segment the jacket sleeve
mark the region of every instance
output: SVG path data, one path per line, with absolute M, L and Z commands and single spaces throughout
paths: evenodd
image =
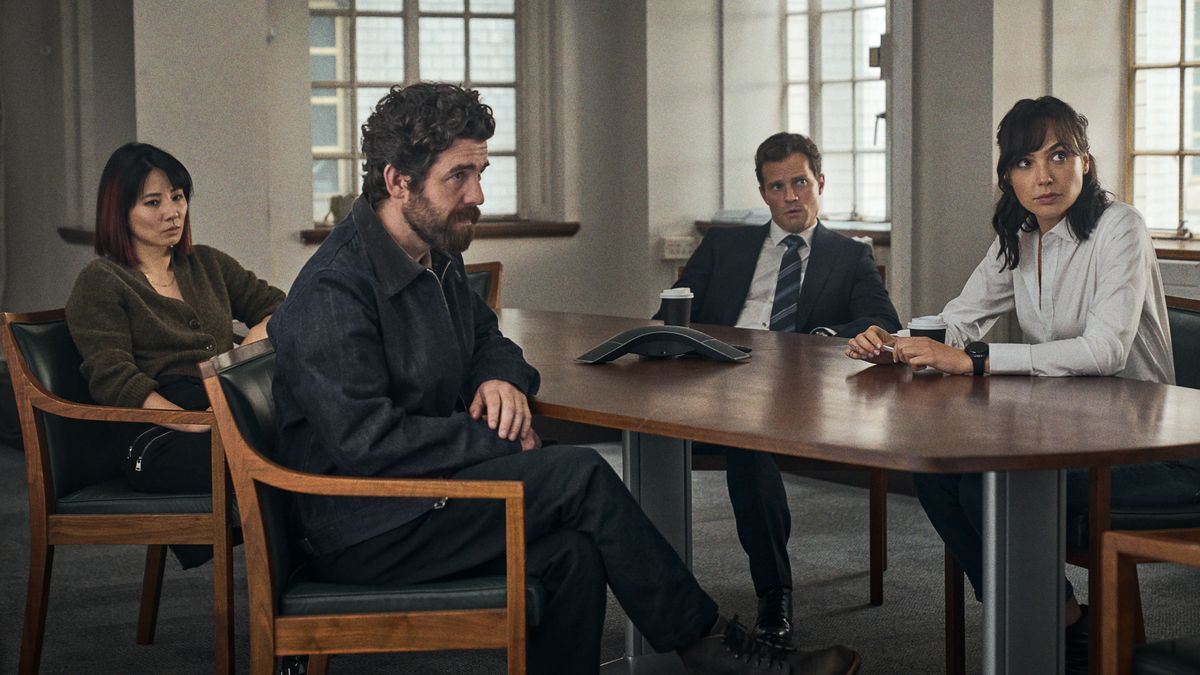
M 116 278 L 99 266 L 93 264 L 84 269 L 77 279 L 65 309 L 68 328 L 82 358 L 81 372 L 87 382 L 92 397 L 100 404 L 139 408 L 150 393 L 157 389 L 157 382 L 139 369 L 134 360 L 130 318 Z
M 485 381 L 495 379 L 507 381 L 528 396 L 536 395 L 540 384 L 540 376 L 537 370 L 527 363 L 519 346 L 501 334 L 496 315 L 481 297 L 467 289 L 474 326 L 474 349 L 470 374 L 468 380 L 468 391 L 464 392 L 465 400 L 470 401 L 478 387 Z
M 853 264 L 852 284 L 849 302 L 849 313 L 852 318 L 848 323 L 827 326 L 842 337 L 851 337 L 864 331 L 872 325 L 876 325 L 890 332 L 894 332 L 900 328 L 899 319 L 879 273 L 870 246 L 857 242 L 851 242 L 862 250 Z
M 276 310 L 283 301 L 285 296 L 281 290 L 271 286 L 264 280 L 259 278 L 252 272 L 246 269 L 232 257 L 215 249 L 210 249 L 217 260 L 230 300 L 232 318 L 242 322 L 249 326 L 254 326 Z
M 389 365 L 380 328 L 377 297 L 369 284 L 341 271 L 325 270 L 317 273 L 303 295 L 296 295 L 272 321 L 271 336 L 277 347 L 277 386 L 285 386 L 342 475 L 435 477 L 519 450 L 519 444 L 501 439 L 481 421 L 473 420 L 465 411 L 439 417 L 411 414 L 395 404 L 390 394 Z M 416 360 L 420 355 L 403 355 Z

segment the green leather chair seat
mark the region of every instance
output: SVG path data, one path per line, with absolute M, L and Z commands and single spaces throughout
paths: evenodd
M 411 585 L 394 585 L 360 586 L 307 581 L 293 582 L 281 595 L 279 614 L 283 616 L 449 610 L 492 608 L 503 608 L 506 603 L 506 581 L 502 575 Z M 526 586 L 526 608 L 528 625 L 535 626 L 539 624 L 544 610 L 545 592 L 539 581 L 527 577 Z
M 56 512 L 64 514 L 187 514 L 211 512 L 211 493 L 189 495 L 147 493 L 130 490 L 123 479 L 118 478 L 84 487 L 59 498 L 56 502 Z
M 1200 675 L 1200 636 L 1152 643 L 1136 648 L 1134 655 L 1133 672 L 1137 675 Z

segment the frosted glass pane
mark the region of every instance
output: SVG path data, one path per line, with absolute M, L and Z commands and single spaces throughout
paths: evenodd
M 309 30 L 310 79 L 314 81 L 349 80 L 347 46 L 349 42 L 347 32 L 347 19 L 339 17 L 317 17 L 310 17 Z
M 886 129 L 885 120 L 877 116 L 886 111 L 886 83 L 882 81 L 866 81 L 855 84 L 856 108 L 856 116 L 858 120 L 858 127 L 856 137 L 856 149 L 883 149 L 886 145 Z
M 822 0 L 820 6 L 823 11 L 849 8 L 851 5 L 851 0 Z
M 1139 156 L 1134 158 L 1134 204 L 1142 213 L 1148 227 L 1156 229 L 1176 229 L 1179 220 L 1178 209 L 1179 170 L 1178 159 L 1174 157 L 1153 157 Z
M 402 18 L 360 17 L 357 21 L 356 45 L 357 69 L 357 80 L 365 82 L 376 82 L 399 83 L 404 82 L 404 22 Z
M 1179 69 L 1140 70 L 1136 72 L 1134 116 L 1134 150 L 1178 150 L 1179 116 Z
M 852 155 L 848 153 L 823 153 L 823 163 L 822 170 L 826 178 L 825 183 L 825 188 L 822 198 L 822 215 L 832 219 L 848 219 L 852 210 L 855 179 L 853 172 L 853 164 Z
M 787 7 L 787 12 L 806 12 L 808 9 L 808 0 L 788 0 Z
M 1185 158 L 1184 189 L 1184 217 L 1187 227 L 1194 233 L 1200 233 L 1200 157 L 1193 156 Z
M 359 88 L 356 95 L 357 118 L 353 131 L 355 138 L 355 145 L 360 147 L 361 141 L 361 128 L 366 122 L 377 104 L 388 92 L 389 88 Z
M 865 78 L 876 79 L 880 77 L 880 68 L 869 66 L 869 48 L 880 46 L 880 35 L 886 32 L 886 10 L 882 7 L 855 12 L 856 34 L 856 41 L 854 49 L 855 77 L 860 79 Z
M 330 208 L 330 197 L 335 195 L 344 194 L 357 191 L 357 178 L 353 169 L 353 162 L 348 160 L 315 159 L 313 163 L 312 174 L 313 198 L 313 219 L 317 222 L 326 222 L 333 224 L 331 215 L 327 220 Z
M 516 135 L 516 92 L 514 88 L 479 88 L 481 100 L 492 108 L 496 123 L 496 130 L 494 135 L 488 142 L 489 151 L 515 151 L 517 142 Z
M 470 10 L 474 13 L 505 14 L 514 14 L 514 5 L 513 0 L 470 0 Z
M 309 32 L 310 40 L 310 47 L 335 47 L 336 32 L 334 26 L 335 22 L 335 18 L 330 16 L 314 16 L 310 18 Z
M 859 218 L 866 220 L 883 220 L 887 218 L 887 202 L 886 155 L 882 153 L 861 153 L 857 157 L 856 178 L 857 209 Z
M 1136 0 L 1135 13 L 1135 63 L 1146 63 L 1178 62 L 1180 57 L 1180 0 Z
M 404 0 L 357 0 L 356 9 L 360 11 L 382 11 L 399 13 L 403 11 Z
M 483 174 L 482 185 L 485 197 L 485 202 L 481 208 L 483 215 L 489 217 L 508 216 L 517 215 L 517 174 L 516 158 L 511 156 L 489 156 L 490 165 Z
M 314 151 L 329 152 L 350 152 L 350 138 L 347 123 L 349 116 L 349 90 L 343 88 L 314 90 L 310 97 L 311 103 L 311 140 Z
M 418 9 L 422 12 L 463 12 L 465 8 L 463 0 L 420 0 Z M 394 0 L 399 3 L 402 0 Z
M 853 85 L 849 83 L 838 83 L 821 86 L 821 138 L 819 144 L 823 151 L 851 150 L 854 146 L 853 134 L 854 122 L 852 105 Z
M 826 80 L 849 80 L 852 74 L 852 12 L 834 12 L 823 14 L 821 20 L 821 77 Z
M 787 105 L 788 117 L 787 131 L 808 135 L 812 134 L 809 116 L 809 86 L 806 84 L 790 85 L 787 89 L 788 101 Z
M 514 19 L 490 18 L 488 19 L 472 19 L 470 23 L 470 81 L 475 82 L 490 82 L 503 83 L 515 81 L 515 44 Z
M 794 15 L 787 18 L 787 79 L 791 82 L 808 82 L 809 59 L 808 15 Z
M 1197 14 L 1200 13 L 1200 2 L 1193 0 L 1186 4 L 1185 9 L 1184 44 L 1184 50 L 1185 59 L 1190 60 L 1196 60 L 1200 59 L 1200 36 L 1196 35 L 1197 25 Z
M 309 0 L 309 9 L 347 9 L 349 6 L 349 0 Z
M 1183 118 L 1184 129 L 1183 140 L 1185 148 L 1191 150 L 1200 149 L 1200 69 L 1194 68 L 1189 68 L 1184 71 L 1185 92 Z M 1197 223 L 1198 229 L 1200 229 L 1200 223 Z
M 421 18 L 419 22 L 420 78 L 424 80 L 444 81 L 457 83 L 465 80 L 465 23 L 463 19 L 449 18 Z

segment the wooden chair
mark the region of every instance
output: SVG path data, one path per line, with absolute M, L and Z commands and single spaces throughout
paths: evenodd
M 1135 647 L 1136 624 L 1140 614 L 1140 600 L 1137 595 L 1136 565 L 1141 562 L 1165 561 L 1200 568 L 1200 529 L 1172 529 L 1135 532 L 1106 532 L 1102 539 L 1101 554 L 1103 608 L 1099 619 L 1104 641 L 1100 661 L 1100 672 L 1104 675 L 1156 675 L 1171 673 L 1178 675 L 1200 675 L 1200 634 Z
M 475 292 L 480 295 L 495 312 L 501 308 L 501 289 L 503 277 L 503 264 L 495 260 L 494 262 L 475 263 L 465 265 L 468 283 Z
M 221 675 L 234 672 L 231 563 L 231 532 L 227 517 L 226 470 L 217 435 L 213 433 L 212 494 L 174 495 L 137 493 L 128 488 L 104 442 L 117 423 L 212 424 L 211 412 L 134 409 L 94 405 L 79 371 L 81 360 L 68 331 L 62 309 L 28 314 L 4 313 L 2 317 L 4 349 L 12 377 L 24 441 L 30 517 L 30 564 L 19 668 L 21 675 L 31 675 L 39 669 L 55 545 L 68 544 L 147 544 L 136 643 L 147 644 L 153 642 L 168 544 L 210 544 L 214 546 L 214 579 L 215 671 Z
M 1193 505 L 1175 508 L 1111 508 L 1111 477 L 1109 466 L 1089 468 L 1089 513 L 1068 521 L 1066 529 L 1067 548 L 1066 561 L 1089 570 L 1088 595 L 1090 606 L 1089 617 L 1099 617 L 1104 611 L 1104 571 L 1100 565 L 1101 540 L 1109 530 L 1147 530 L 1200 527 L 1200 506 Z M 1200 389 L 1200 301 L 1167 296 L 1168 315 L 1172 337 L 1174 366 L 1178 385 Z M 964 588 L 962 570 L 947 548 L 945 555 L 946 670 L 949 675 L 960 675 L 965 672 Z M 1121 592 L 1127 594 L 1136 644 L 1144 644 L 1146 639 L 1135 565 L 1125 575 L 1130 586 Z M 1099 664 L 1108 635 L 1091 625 L 1089 633 L 1089 664 Z
M 316 475 L 290 470 L 269 459 L 277 444 L 272 382 L 275 354 L 268 340 L 238 348 L 200 365 L 233 478 L 243 527 L 249 596 L 252 675 L 271 675 L 278 656 L 310 654 L 309 674 L 323 675 L 329 654 L 508 647 L 508 673 L 525 673 L 526 620 L 536 626 L 544 607 L 544 593 L 538 581 L 525 579 L 523 484 L 516 481 L 481 481 L 374 478 Z M 441 497 L 504 500 L 506 513 L 506 575 L 414 585 L 363 586 L 317 582 L 305 579 L 299 559 L 291 552 L 287 523 L 287 502 L 290 493 L 372 497 Z

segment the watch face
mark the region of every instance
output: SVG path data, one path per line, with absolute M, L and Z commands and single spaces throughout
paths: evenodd
M 964 350 L 969 355 L 973 357 L 982 357 L 987 355 L 989 350 L 987 343 L 979 342 L 974 342 L 967 344 Z

